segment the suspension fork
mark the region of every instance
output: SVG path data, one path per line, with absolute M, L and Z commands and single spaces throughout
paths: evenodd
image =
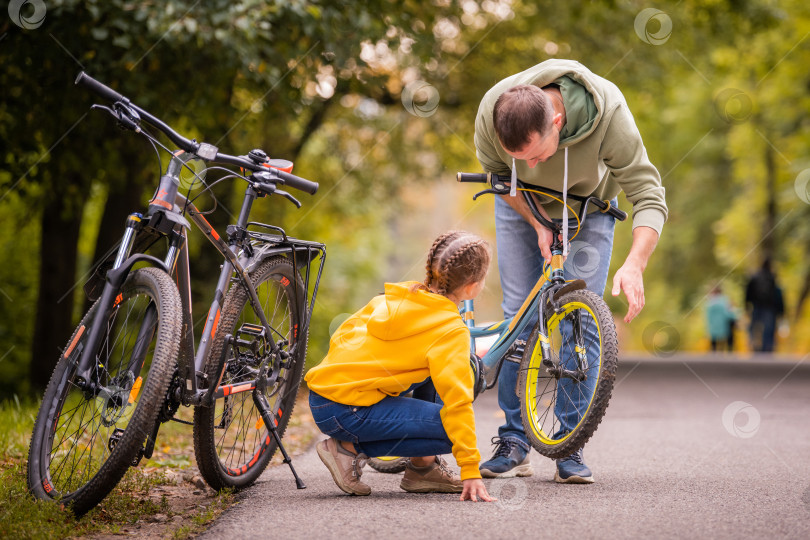
M 142 214 L 134 213 L 127 217 L 124 235 L 118 250 L 113 267 L 107 274 L 107 279 L 98 303 L 98 310 L 91 324 L 86 345 L 83 350 L 76 371 L 77 384 L 83 388 L 89 388 L 93 392 L 95 383 L 92 379 L 91 372 L 96 361 L 96 354 L 103 338 L 103 332 L 110 315 L 118 303 L 116 297 L 125 278 L 128 273 L 128 269 L 122 269 L 124 261 L 128 259 L 137 233 L 142 225 Z
M 132 373 L 133 379 L 137 379 L 140 373 L 147 355 L 149 347 L 156 332 L 158 319 L 157 307 L 153 301 L 150 301 L 144 312 L 144 317 L 141 322 L 137 338 L 130 359 L 128 366 L 128 370 Z M 163 263 L 170 269 L 174 269 L 178 256 L 184 245 L 185 237 L 181 232 L 173 232 L 171 238 L 168 252 Z

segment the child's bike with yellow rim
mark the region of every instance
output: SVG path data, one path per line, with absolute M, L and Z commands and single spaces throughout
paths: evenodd
M 475 378 L 475 396 L 496 386 L 501 368 L 506 361 L 520 363 L 517 393 L 521 402 L 522 421 L 529 441 L 540 454 L 553 458 L 563 458 L 578 450 L 590 439 L 604 416 L 611 396 L 618 363 L 618 342 L 614 320 L 603 298 L 587 289 L 584 280 L 565 281 L 563 269 L 563 224 L 545 218 L 539 212 L 534 194 L 563 203 L 574 218 L 573 240 L 586 220 L 591 205 L 621 221 L 627 218 L 627 213 L 596 197 L 583 197 L 528 185 L 516 180 L 516 195 L 523 197 L 534 217 L 553 232 L 552 259 L 544 264 L 543 273 L 514 317 L 486 326 L 475 326 L 473 300 L 465 301 L 460 311 L 471 334 L 470 362 Z M 483 194 L 510 195 L 510 177 L 493 174 L 457 173 L 458 182 L 490 183 L 490 188 L 475 195 L 474 200 Z M 405 458 L 389 457 L 369 460 L 371 467 L 381 472 L 401 472 Z M 481 358 L 476 354 L 475 339 L 496 336 L 495 342 Z M 577 213 L 566 203 L 573 200 L 581 206 Z M 528 328 L 532 328 L 526 341 L 519 339 Z
M 566 457 L 580 448 L 590 439 L 605 414 L 612 391 L 618 364 L 618 343 L 615 325 L 611 312 L 602 297 L 588 290 L 583 280 L 565 281 L 563 269 L 563 224 L 540 215 L 535 196 L 560 201 L 574 217 L 572 241 L 586 220 L 591 205 L 619 220 L 627 219 L 626 213 L 597 197 L 583 197 L 528 185 L 517 179 L 515 196 L 522 196 L 536 220 L 553 232 L 552 258 L 544 264 L 543 273 L 514 317 L 488 326 L 475 326 L 473 300 L 465 301 L 461 313 L 471 333 L 471 359 L 476 375 L 476 394 L 495 386 L 504 361 L 520 363 L 517 392 L 520 398 L 523 425 L 530 443 L 540 454 L 553 458 Z M 474 199 L 483 194 L 506 195 L 510 193 L 510 177 L 494 174 L 458 173 L 457 181 L 489 183 L 491 187 L 475 195 Z M 475 354 L 475 338 L 498 336 L 490 350 L 479 359 Z M 532 328 L 525 343 L 518 338 Z M 579 212 L 573 210 L 567 201 L 580 205 Z

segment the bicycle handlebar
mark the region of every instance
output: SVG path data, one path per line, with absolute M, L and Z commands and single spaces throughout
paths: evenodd
M 511 181 L 511 177 L 494 173 L 467 173 L 459 172 L 457 175 L 457 182 L 474 183 L 490 183 L 494 193 L 505 194 L 509 193 L 507 187 Z M 609 214 L 620 221 L 624 221 L 627 217 L 627 213 L 596 197 L 590 196 L 581 196 L 569 193 L 566 196 L 583 204 L 583 212 L 588 203 L 593 204 L 603 211 Z M 563 193 L 543 187 L 538 190 L 549 195 L 562 199 Z M 519 187 L 524 187 L 524 183 L 518 179 Z
M 75 81 L 76 85 L 90 90 L 100 97 L 113 103 L 120 102 L 134 110 L 146 122 L 162 132 L 175 144 L 182 150 L 196 155 L 205 160 L 232 165 L 256 172 L 260 171 L 265 172 L 270 170 L 283 184 L 313 195 L 317 192 L 320 184 L 274 168 L 269 169 L 262 164 L 246 158 L 220 153 L 216 147 L 207 143 L 199 143 L 182 136 L 164 122 L 147 111 L 137 106 L 124 96 L 107 86 L 91 77 L 84 72 L 80 72 Z

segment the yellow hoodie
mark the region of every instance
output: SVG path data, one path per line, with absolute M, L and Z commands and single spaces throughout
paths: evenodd
M 417 282 L 385 284 L 385 294 L 374 298 L 367 305 L 344 322 L 332 336 L 328 354 L 320 364 L 309 371 L 305 379 L 311 391 L 338 403 L 355 406 L 373 405 L 388 396 L 397 396 L 412 385 L 430 377 L 444 404 L 440 412 L 441 421 L 452 444 L 452 452 L 461 470 L 461 479 L 481 478 L 478 466 L 480 455 L 477 449 L 473 408 L 473 376 L 469 361 L 470 335 L 460 316 L 456 305 L 446 297 L 423 290 L 411 291 Z

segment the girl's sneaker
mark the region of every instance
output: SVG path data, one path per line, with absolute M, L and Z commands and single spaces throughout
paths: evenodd
M 400 486 L 406 492 L 419 493 L 461 493 L 463 490 L 463 484 L 461 480 L 454 475 L 443 458 L 437 456 L 434 463 L 424 467 L 415 467 L 409 460 Z
M 330 472 L 337 486 L 343 491 L 349 494 L 365 496 L 371 493 L 370 486 L 360 481 L 362 470 L 368 458 L 365 454 L 353 454 L 347 450 L 335 438 L 330 438 L 317 444 L 316 449 L 318 455 Z

